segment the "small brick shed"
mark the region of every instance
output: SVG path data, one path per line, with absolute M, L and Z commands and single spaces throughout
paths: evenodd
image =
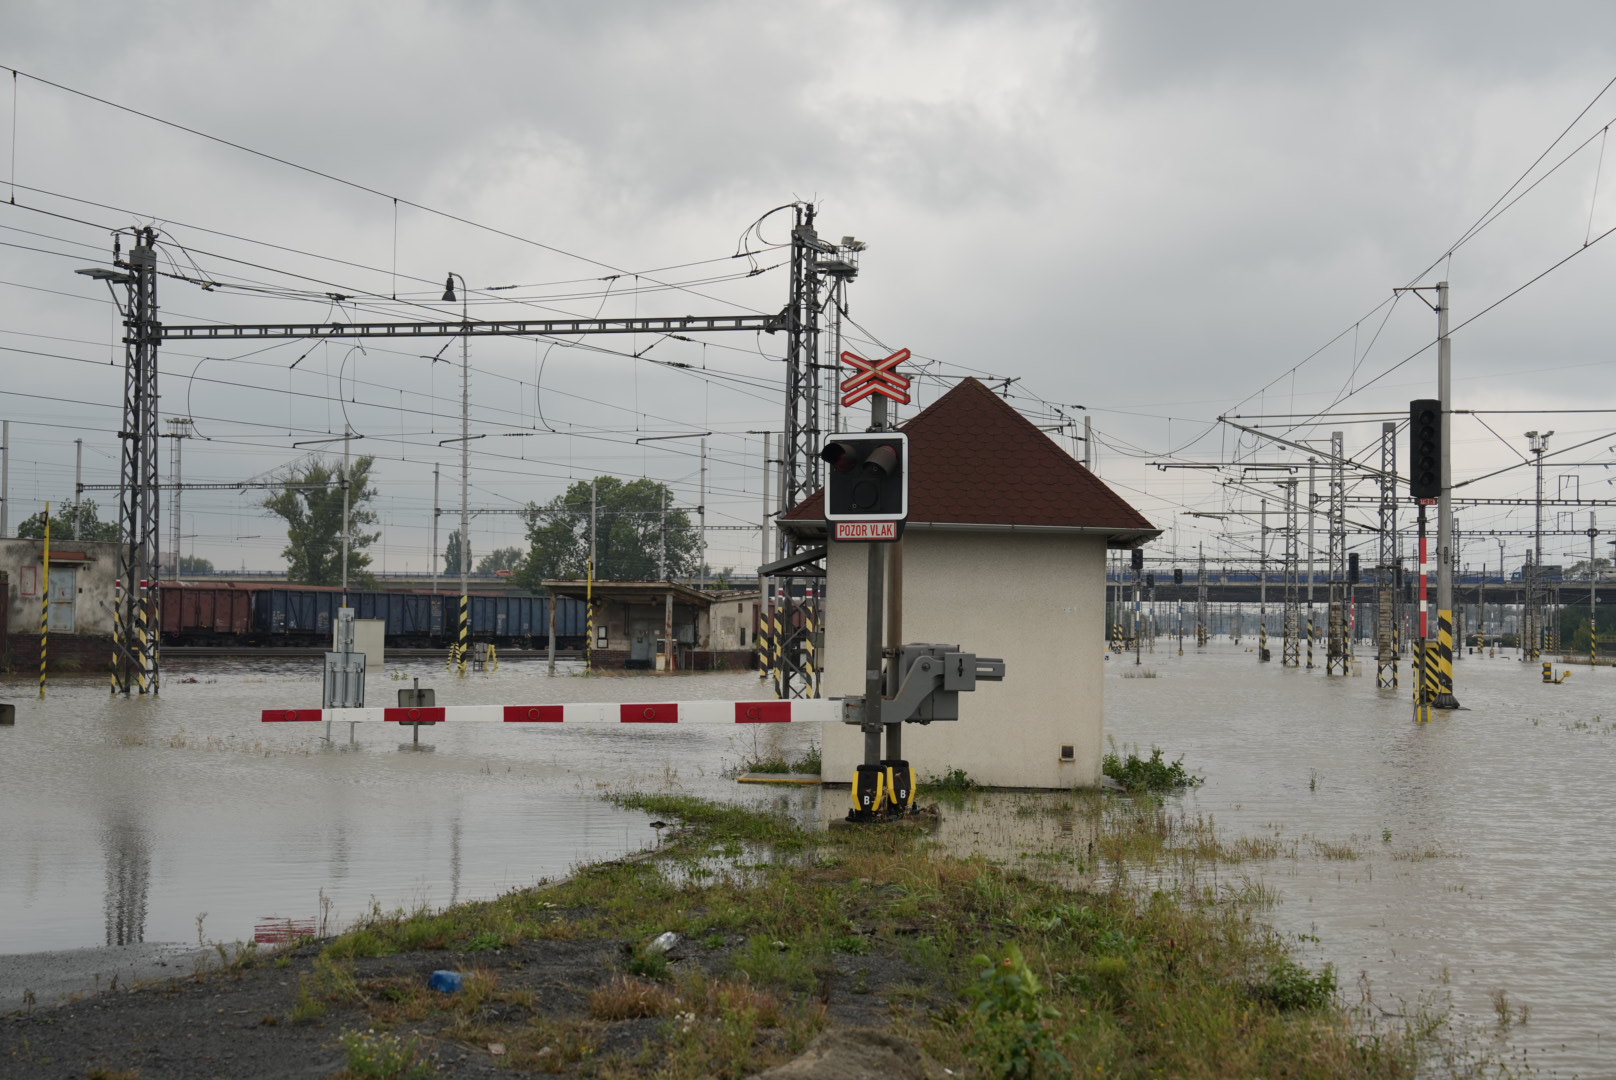
M 952 644 L 1007 661 L 1006 679 L 962 696 L 960 722 L 905 726 L 904 755 L 924 777 L 963 767 L 975 780 L 993 786 L 1045 788 L 1093 787 L 1100 780 L 1104 743 L 1103 697 L 1105 570 L 1107 549 L 1136 547 L 1159 535 L 1161 531 L 981 382 L 970 378 L 900 427 L 909 438 L 909 518 L 904 538 L 903 640 Z M 828 543 L 822 692 L 828 696 L 862 693 L 867 558 L 888 545 L 837 543 Z M 829 782 L 847 782 L 862 757 L 863 736 L 851 726 L 826 730 L 823 777 Z M 826 537 L 822 491 L 781 516 L 781 526 L 808 540 Z

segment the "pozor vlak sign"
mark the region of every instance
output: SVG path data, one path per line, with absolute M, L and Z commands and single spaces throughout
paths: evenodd
M 908 512 L 907 435 L 896 432 L 837 433 L 824 447 L 820 456 L 829 464 L 824 496 L 825 514 L 835 540 L 857 542 L 892 542 L 900 538 Z

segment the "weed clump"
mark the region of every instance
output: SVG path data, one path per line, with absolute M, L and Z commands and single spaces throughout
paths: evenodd
M 386 1033 L 347 1031 L 341 1037 L 346 1059 L 346 1076 L 371 1080 L 421 1080 L 437 1074 L 436 1062 L 418 1039 L 413 1036 L 407 1039 Z
M 923 784 L 927 790 L 945 793 L 965 793 L 982 786 L 962 768 L 954 767 L 937 776 L 928 778 Z
M 1272 963 L 1264 979 L 1253 987 L 1254 996 L 1280 1011 L 1309 1011 L 1321 1009 L 1332 1002 L 1337 985 L 1333 966 L 1328 964 L 1316 975 L 1290 959 L 1281 957 Z
M 973 1014 L 985 1022 L 978 1036 L 978 1045 L 996 1064 L 1002 1076 L 1069 1075 L 1072 1066 L 1059 1051 L 1059 1043 L 1052 1026 L 1062 1015 L 1043 999 L 1044 987 L 1017 945 L 1011 943 L 998 960 L 981 953 L 973 958 L 979 973 L 966 992 L 974 1002 Z
M 1163 761 L 1163 750 L 1153 746 L 1149 758 L 1141 758 L 1135 750 L 1129 750 L 1125 757 L 1114 750 L 1106 754 L 1102 763 L 1103 774 L 1117 781 L 1128 792 L 1170 792 L 1197 786 L 1204 782 L 1204 778 L 1193 775 L 1184 766 L 1181 758 L 1169 762 Z

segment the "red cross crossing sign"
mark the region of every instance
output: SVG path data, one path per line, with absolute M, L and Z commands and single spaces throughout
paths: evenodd
M 840 402 L 844 407 L 849 406 L 878 393 L 900 404 L 908 404 L 910 400 L 909 389 L 911 382 L 909 378 L 894 372 L 897 365 L 911 356 L 910 350 L 904 348 L 878 361 L 867 360 L 850 351 L 841 352 L 841 360 L 855 369 L 855 373 L 840 384 L 844 392 Z

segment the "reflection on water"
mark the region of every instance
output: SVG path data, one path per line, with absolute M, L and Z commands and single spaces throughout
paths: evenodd
M 257 660 L 224 664 L 175 663 L 166 685 L 159 700 L 110 698 L 100 679 L 53 680 L 47 700 L 39 703 L 29 682 L 0 683 L 0 698 L 18 702 L 17 724 L 0 735 L 0 955 L 107 944 L 194 941 L 204 913 L 206 937 L 227 942 L 258 938 L 273 923 L 339 925 L 371 909 L 443 904 L 489 896 L 655 843 L 645 818 L 600 800 L 603 785 L 762 801 L 774 793 L 740 791 L 722 775 L 759 741 L 799 753 L 813 733 L 800 730 L 756 734 L 717 728 L 513 730 L 496 725 L 449 725 L 432 730 L 436 754 L 399 753 L 399 731 L 361 724 L 355 750 L 330 751 L 321 744 L 322 725 L 259 724 L 260 709 L 317 702 L 320 681 L 317 661 Z M 506 662 L 498 672 L 457 679 L 425 660 L 393 669 L 437 690 L 439 702 L 625 700 L 644 695 L 690 698 L 755 697 L 759 686 L 754 675 L 547 678 L 544 662 Z M 381 678 L 371 692 L 391 699 L 394 680 Z
M 108 822 L 103 832 L 106 864 L 105 915 L 105 945 L 127 945 L 144 941 L 150 870 L 150 854 L 147 840 L 135 823 L 125 820 Z

